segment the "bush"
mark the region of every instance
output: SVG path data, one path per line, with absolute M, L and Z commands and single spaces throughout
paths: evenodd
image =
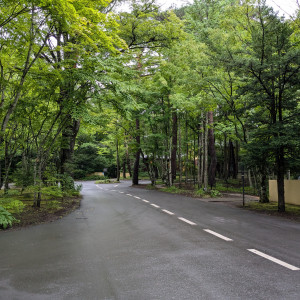
M 212 198 L 221 197 L 221 193 L 217 190 L 212 190 L 211 189 L 210 194 Z
M 11 214 L 11 213 L 6 210 L 6 209 L 1 206 L 0 207 L 0 228 L 1 226 L 4 230 L 5 229 L 12 226 L 13 222 L 17 221 Z
M 19 200 L 11 200 L 9 201 L 4 201 L 7 203 L 3 203 L 4 208 L 11 213 L 19 213 L 23 211 L 25 206 L 23 202 Z
M 199 189 L 195 191 L 195 195 L 202 197 L 207 193 L 202 189 Z
M 61 188 L 57 186 L 45 186 L 47 187 L 42 187 L 41 191 L 42 195 L 45 195 L 56 198 L 62 198 L 63 196 L 63 194 Z

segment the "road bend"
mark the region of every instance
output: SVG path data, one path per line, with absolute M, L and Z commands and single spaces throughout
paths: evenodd
M 150 190 L 131 187 L 129 180 L 118 184 L 95 184 L 91 182 L 83 182 L 83 197 L 81 207 L 69 215 L 55 222 L 33 226 L 20 230 L 11 230 L 0 233 L 0 299 L 101 299 L 105 300 L 114 299 L 142 300 L 195 299 L 300 299 L 300 223 L 293 221 L 254 213 L 214 202 L 205 202 L 197 199 Z

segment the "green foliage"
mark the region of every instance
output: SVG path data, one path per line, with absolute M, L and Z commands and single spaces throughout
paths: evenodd
M 41 188 L 41 194 L 47 196 L 47 198 L 62 198 L 63 196 L 63 192 L 61 188 L 57 186 L 45 186 Z
M 19 213 L 23 211 L 25 207 L 24 203 L 22 201 L 13 199 L 14 198 L 7 198 L 3 199 L 0 199 L 0 205 L 4 208 L 11 213 Z
M 1 205 L 0 208 L 0 227 L 4 228 L 2 229 L 7 229 L 7 228 L 12 226 L 13 222 L 14 222 L 18 221 L 12 216 L 10 212 L 9 212 L 4 208 Z
M 220 197 L 223 195 L 217 190 L 211 190 L 210 193 L 211 197 L 214 198 Z
M 201 188 L 196 190 L 194 191 L 196 192 L 194 192 L 196 196 L 204 197 L 206 194 L 206 192 Z

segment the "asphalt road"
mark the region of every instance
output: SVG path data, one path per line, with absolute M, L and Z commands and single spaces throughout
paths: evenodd
M 163 299 L 256 299 L 300 299 L 300 227 L 300 223 L 269 216 L 260 215 L 218 203 L 208 202 L 176 195 L 130 187 L 130 183 L 96 185 L 91 182 L 84 182 L 82 191 L 83 197 L 81 208 L 61 220 L 16 231 L 0 232 L 0 299 L 106 299 L 150 300 Z

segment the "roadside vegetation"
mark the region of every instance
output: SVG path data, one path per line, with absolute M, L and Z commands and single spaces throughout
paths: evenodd
M 79 207 L 80 203 L 80 192 L 81 186 L 76 186 L 76 188 L 72 190 L 63 191 L 55 186 L 50 186 L 41 188 L 41 195 L 42 199 L 39 208 L 35 207 L 33 198 L 35 199 L 37 191 L 34 187 L 29 187 L 23 190 L 15 188 L 9 189 L 4 195 L 4 191 L 0 191 L 0 230 L 12 227 L 20 227 L 52 221 L 61 217 Z

